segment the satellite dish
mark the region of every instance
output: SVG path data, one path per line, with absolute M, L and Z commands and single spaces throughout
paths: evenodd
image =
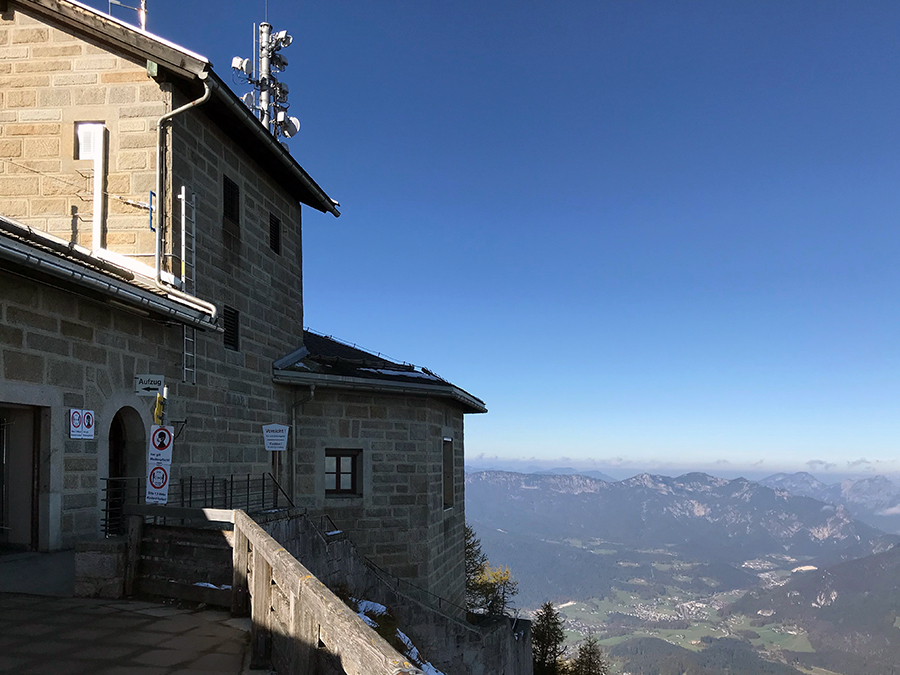
M 281 132 L 286 138 L 290 138 L 300 131 L 300 120 L 296 117 L 286 117 L 281 123 Z
M 253 92 L 246 92 L 241 98 L 242 102 L 249 108 L 252 110 L 255 106 L 255 100 Z

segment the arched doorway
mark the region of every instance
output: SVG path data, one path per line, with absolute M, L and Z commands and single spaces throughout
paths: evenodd
M 107 504 L 104 530 L 108 535 L 124 533 L 124 519 L 123 508 L 125 503 L 137 503 L 141 497 L 142 480 L 146 471 L 146 440 L 144 424 L 139 413 L 133 408 L 127 406 L 120 409 L 114 416 L 110 424 L 109 435 L 109 455 L 107 493 L 106 498 Z

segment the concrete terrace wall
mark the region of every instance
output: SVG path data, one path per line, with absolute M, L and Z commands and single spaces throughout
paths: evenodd
M 409 636 L 425 658 L 447 675 L 530 675 L 532 671 L 531 648 L 531 623 L 526 620 L 515 621 L 505 617 L 492 619 L 481 625 L 476 626 L 435 607 L 433 597 L 414 598 L 407 586 L 399 587 L 369 567 L 347 535 L 325 536 L 302 513 L 257 519 L 261 527 L 327 586 L 333 589 L 344 588 L 355 598 L 377 602 L 389 608 L 399 620 L 400 629 Z
M 309 507 L 313 513 L 325 513 L 333 519 L 338 528 L 347 531 L 364 555 L 394 575 L 424 585 L 427 590 L 459 606 L 464 606 L 464 519 L 463 413 L 459 407 L 435 399 L 316 390 L 315 398 L 298 409 L 296 424 L 296 483 L 299 495 L 308 495 L 297 505 Z M 326 449 L 360 449 L 362 466 L 361 494 L 352 497 L 325 497 L 324 462 Z M 442 442 L 445 437 L 453 439 L 454 457 L 454 506 L 444 510 L 442 486 Z
M 145 203 L 155 181 L 156 120 L 169 109 L 171 96 L 168 85 L 157 83 L 147 75 L 145 63 L 112 53 L 105 47 L 28 15 L 14 4 L 0 18 L 0 213 L 89 248 L 99 248 L 92 240 L 93 208 L 93 160 L 76 160 L 75 122 L 103 122 L 108 132 L 109 161 L 104 189 L 111 195 Z M 107 197 L 104 204 L 108 215 L 105 247 L 124 254 L 152 253 L 154 238 L 148 227 L 148 212 L 113 197 Z

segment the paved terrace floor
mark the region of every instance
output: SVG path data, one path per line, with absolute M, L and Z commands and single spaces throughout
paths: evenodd
M 208 609 L 185 609 L 152 602 L 74 598 L 69 593 L 71 554 L 55 554 L 55 561 L 36 553 L 16 556 L 0 556 L 0 672 L 21 675 L 208 675 L 212 673 L 245 674 L 249 624 L 249 619 L 234 619 L 227 612 Z

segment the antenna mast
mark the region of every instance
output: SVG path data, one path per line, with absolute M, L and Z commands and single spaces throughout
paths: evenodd
M 274 33 L 271 24 L 264 22 L 259 25 L 258 34 L 259 38 L 258 49 L 254 48 L 254 55 L 258 60 L 258 68 L 256 74 L 252 59 L 233 57 L 232 66 L 237 76 L 253 86 L 258 94 L 258 105 L 256 104 L 257 96 L 252 92 L 245 94 L 242 100 L 252 110 L 263 125 L 276 137 L 290 138 L 299 131 L 300 123 L 298 119 L 287 114 L 288 105 L 288 86 L 278 80 L 277 73 L 282 72 L 288 67 L 288 61 L 280 51 L 292 43 L 293 39 L 285 29 Z
M 147 0 L 140 0 L 140 6 L 136 7 L 122 3 L 118 0 L 108 0 L 108 14 L 112 15 L 112 6 L 114 5 L 134 10 L 138 12 L 140 27 L 142 30 L 146 31 L 147 16 Z

